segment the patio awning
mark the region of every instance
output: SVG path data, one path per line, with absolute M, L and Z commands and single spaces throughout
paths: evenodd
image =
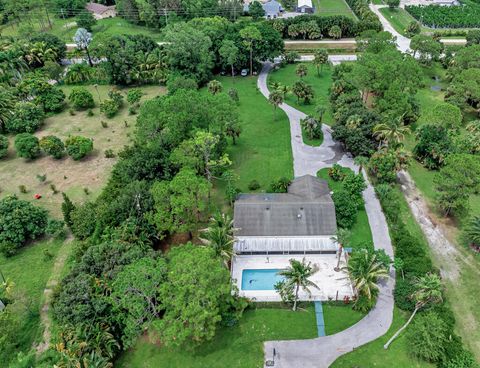
M 262 252 L 316 252 L 337 251 L 338 246 L 329 235 L 324 237 L 238 237 L 234 247 L 235 253 Z

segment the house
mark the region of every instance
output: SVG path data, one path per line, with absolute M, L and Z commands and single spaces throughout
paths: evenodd
M 299 13 L 313 14 L 315 11 L 315 9 L 312 4 L 312 0 L 298 0 L 297 6 L 296 8 L 296 12 Z
M 115 5 L 111 6 L 106 6 L 101 4 L 90 2 L 86 4 L 86 9 L 93 14 L 93 15 L 97 20 L 107 18 L 115 17 L 116 15 L 116 9 Z
M 275 282 L 279 281 L 277 271 L 288 267 L 290 258 L 303 259 L 317 265 L 319 270 L 311 279 L 319 286 L 319 290 L 312 290 L 312 295 L 305 294 L 300 297 L 304 299 L 323 300 L 350 297 L 354 294 L 345 272 L 335 272 L 340 254 L 338 245 L 335 241 L 336 225 L 335 208 L 327 182 L 310 175 L 306 175 L 293 180 L 286 193 L 269 193 L 239 194 L 234 206 L 234 226 L 237 230 L 234 248 L 235 255 L 232 264 L 232 278 L 236 281 L 240 295 L 264 301 L 276 301 L 281 299 L 274 289 Z M 346 263 L 344 254 L 341 262 Z
M 265 18 L 270 19 L 276 18 L 280 16 L 283 11 L 283 9 L 280 3 L 274 0 L 270 0 L 262 5 L 263 8 L 265 12 Z

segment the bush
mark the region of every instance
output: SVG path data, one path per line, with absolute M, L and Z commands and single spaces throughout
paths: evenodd
M 123 101 L 124 97 L 119 91 L 115 89 L 111 89 L 108 93 L 109 98 L 114 101 L 117 105 L 119 109 L 123 106 Z
M 57 239 L 65 236 L 65 223 L 62 221 L 53 219 L 49 219 L 47 225 L 45 232 L 47 235 Z
M 332 198 L 335 206 L 337 226 L 341 228 L 347 229 L 351 229 L 355 223 L 357 217 L 358 209 L 358 204 L 346 190 L 341 189 L 333 193 Z
M 42 108 L 30 102 L 20 102 L 15 105 L 15 107 L 13 115 L 11 119 L 7 120 L 6 125 L 6 130 L 11 133 L 33 133 L 42 125 L 44 117 L 44 112 Z
M 41 104 L 46 112 L 59 112 L 63 110 L 64 106 L 65 95 L 62 90 L 54 87 L 50 87 L 47 91 L 43 93 L 35 99 Z
M 288 186 L 290 185 L 291 181 L 285 177 L 283 177 L 271 183 L 269 188 L 269 192 L 276 193 L 286 193 L 288 190 Z
M 85 137 L 79 136 L 71 136 L 67 138 L 65 143 L 67 154 L 75 160 L 79 160 L 85 157 L 89 153 L 93 150 L 93 140 Z
M 45 136 L 41 138 L 39 143 L 40 147 L 46 154 L 51 156 L 56 159 L 58 159 L 62 158 L 65 152 L 65 146 L 63 142 L 57 137 L 52 135 L 48 135 L 50 136 Z
M 375 177 L 377 183 L 393 183 L 396 181 L 397 167 L 397 161 L 396 156 L 394 152 L 382 150 L 383 151 L 378 151 L 372 155 L 369 161 L 368 168 L 369 174 Z
M 248 185 L 248 189 L 252 191 L 260 189 L 261 186 L 257 180 L 252 180 Z
M 9 142 L 7 137 L 3 135 L 0 135 L 0 159 L 6 157 L 8 153 Z
M 403 310 L 409 311 L 413 311 L 415 307 L 415 302 L 412 297 L 415 290 L 415 286 L 413 284 L 410 280 L 406 279 L 397 278 L 395 286 L 394 295 L 395 303 L 397 307 Z
M 345 173 L 346 169 L 342 167 L 342 166 L 338 164 L 334 164 L 331 168 L 328 169 L 328 174 L 330 178 L 335 181 L 342 181 L 346 174 Z
M 284 61 L 288 64 L 293 64 L 297 61 L 296 60 L 300 58 L 300 54 L 294 51 L 290 51 L 284 54 Z
M 22 133 L 15 136 L 14 146 L 18 156 L 28 159 L 34 159 L 38 157 L 41 153 L 38 138 L 28 133 Z
M 119 110 L 119 107 L 115 101 L 111 99 L 105 99 L 100 105 L 100 111 L 108 118 L 113 118 Z
M 448 342 L 448 328 L 445 322 L 434 312 L 425 312 L 427 313 L 420 314 L 412 323 L 406 331 L 406 340 L 407 340 L 410 352 L 415 356 L 426 361 L 433 362 L 439 362 L 445 357 L 445 346 Z
M 132 88 L 134 89 L 130 89 L 127 93 L 127 102 L 131 105 L 138 105 L 140 101 L 143 94 L 142 90 L 137 88 Z
M 93 96 L 86 88 L 82 87 L 74 87 L 71 92 L 69 96 L 69 100 L 77 110 L 92 108 L 96 105 L 94 101 Z
M 344 177 L 343 181 L 343 186 L 344 190 L 350 194 L 354 198 L 358 205 L 362 204 L 363 202 L 362 192 L 366 189 L 367 186 L 363 177 L 363 175 L 359 174 L 358 175 L 351 171 Z
M 414 157 L 426 167 L 430 169 L 438 169 L 443 165 L 446 158 L 451 151 L 453 146 L 453 144 L 447 129 L 443 126 L 426 124 L 421 126 L 416 133 L 416 139 L 417 143 L 413 150 Z
M 90 32 L 92 31 L 92 28 L 96 23 L 97 22 L 95 18 L 91 12 L 83 10 L 76 18 L 77 27 L 79 28 L 83 28 Z
M 167 84 L 168 93 L 170 94 L 174 94 L 179 90 L 196 90 L 198 89 L 198 85 L 196 81 L 195 80 L 191 78 L 187 78 L 183 76 L 178 76 L 174 75 L 168 79 Z
M 88 202 L 83 205 L 76 207 L 71 211 L 70 215 L 70 219 L 72 224 L 71 229 L 73 234 L 77 239 L 82 240 L 87 238 L 92 235 L 95 230 L 96 224 L 96 208 L 94 204 Z
M 27 241 L 35 239 L 44 234 L 47 224 L 47 211 L 42 208 L 35 206 L 28 201 L 20 200 L 16 196 L 11 196 L 0 200 L 0 243 L 4 249 L 11 249 L 6 253 L 10 253 L 16 249 L 26 244 Z

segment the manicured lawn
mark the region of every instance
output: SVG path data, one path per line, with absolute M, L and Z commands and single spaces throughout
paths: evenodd
M 13 145 L 14 137 L 10 136 L 9 156 L 1 160 L 0 169 L 0 183 L 2 183 L 0 198 L 15 193 L 19 198 L 31 200 L 36 193 L 41 194 L 42 198 L 34 202 L 47 208 L 53 216 L 60 217 L 60 204 L 62 200 L 61 194 L 53 194 L 50 185 L 54 185 L 58 191 L 67 193 L 73 201 L 78 202 L 95 199 L 108 178 L 117 158 L 106 158 L 104 153 L 105 149 L 112 149 L 116 155 L 124 146 L 130 143 L 130 136 L 135 128 L 136 115 L 129 115 L 127 103 L 119 113 L 112 119 L 107 119 L 100 113 L 99 104 L 99 97 L 104 100 L 112 86 L 100 85 L 98 89 L 99 95 L 93 86 L 85 86 L 93 95 L 97 107 L 92 109 L 94 115 L 89 117 L 86 111 L 78 111 L 72 116 L 69 112 L 69 105 L 62 112 L 48 117 L 41 128 L 34 134 L 38 136 L 55 135 L 63 140 L 70 135 L 81 135 L 94 139 L 94 151 L 87 157 L 79 161 L 75 161 L 68 157 L 58 160 L 44 156 L 32 161 L 16 157 Z M 157 86 L 142 87 L 144 94 L 142 101 L 164 93 L 164 88 Z M 67 103 L 72 86 L 61 86 L 67 97 Z M 47 181 L 41 182 L 37 179 L 37 175 L 47 174 Z M 19 184 L 27 187 L 28 193 L 24 194 L 19 191 Z M 105 121 L 109 127 L 104 128 L 100 122 Z M 84 193 L 84 188 L 88 188 L 89 194 Z
M 158 345 L 149 343 L 146 338 L 140 338 L 134 349 L 124 354 L 117 363 L 116 367 L 135 368 L 221 368 L 227 367 L 232 368 L 258 368 L 263 367 L 263 342 L 268 340 L 281 339 L 302 339 L 313 338 L 317 336 L 314 308 L 311 303 L 306 309 L 294 312 L 288 309 L 278 309 L 262 308 L 248 310 L 236 326 L 220 328 L 212 341 L 204 344 L 192 351 L 184 349 L 176 350 L 169 350 Z
M 298 103 L 296 96 L 291 93 L 287 94 L 285 101 L 288 104 L 309 115 L 314 115 L 316 106 L 321 105 L 325 107 L 326 111 L 322 121 L 328 124 L 332 124 L 333 120 L 331 113 L 329 99 L 329 95 L 328 91 L 332 83 L 332 79 L 331 76 L 333 67 L 328 66 L 324 66 L 320 76 L 318 76 L 316 67 L 311 63 L 308 62 L 304 64 L 308 67 L 308 74 L 303 79 L 306 83 L 310 84 L 313 88 L 315 96 L 314 100 L 308 105 L 303 104 L 302 102 Z M 269 74 L 268 83 L 277 82 L 290 87 L 300 79 L 295 73 L 295 69 L 298 64 L 291 64 Z
M 390 7 L 380 8 L 379 10 L 382 14 L 390 23 L 396 31 L 403 35 L 406 35 L 405 31 L 410 23 L 415 20 L 410 14 L 403 9 L 399 8 L 393 9 L 388 8 Z
M 358 248 L 364 246 L 367 244 L 373 244 L 373 240 L 371 231 L 366 212 L 364 206 L 359 209 L 356 221 L 354 225 L 351 230 L 350 247 L 354 248 Z M 342 183 L 334 181 L 328 174 L 328 167 L 320 170 L 317 174 L 318 177 L 323 179 L 327 181 L 330 188 L 334 192 L 342 188 Z
M 365 345 L 358 348 L 354 351 L 340 357 L 333 363 L 332 368 L 368 368 L 372 367 L 381 368 L 424 368 L 435 367 L 435 365 L 420 361 L 412 357 L 409 353 L 405 334 L 401 334 L 392 344 L 388 350 L 384 350 L 383 346 L 392 335 L 407 319 L 408 315 L 395 307 L 393 323 L 387 334 Z
M 365 314 L 361 312 L 353 310 L 351 304 L 347 305 L 340 303 L 331 303 L 327 302 L 322 304 L 324 314 L 325 326 L 325 331 L 326 335 L 331 335 L 337 333 L 346 329 L 355 324 L 363 318 Z
M 239 100 L 238 105 L 242 132 L 235 146 L 229 139 L 228 153 L 233 163 L 232 168 L 238 176 L 238 181 L 235 185 L 243 192 L 250 192 L 247 185 L 253 180 L 259 181 L 261 187 L 258 191 L 266 191 L 272 181 L 277 180 L 283 176 L 293 180 L 293 162 L 290 139 L 290 128 L 288 118 L 282 110 L 277 109 L 274 120 L 274 109 L 257 89 L 257 77 L 221 77 L 217 79 L 222 83 L 224 91 L 234 88 L 238 90 Z M 223 184 L 218 182 L 219 194 L 223 196 Z
M 353 19 L 357 19 L 348 5 L 344 0 L 313 0 L 313 4 L 316 9 L 316 14 L 323 15 L 323 16 L 342 15 L 347 16 Z
M 42 330 L 40 324 L 40 309 L 44 296 L 43 291 L 50 276 L 55 257 L 64 241 L 48 241 L 44 240 L 32 244 L 20 250 L 19 253 L 9 258 L 0 255 L 0 268 L 6 278 L 11 280 L 14 284 L 14 295 L 19 295 L 18 298 L 24 298 L 29 305 L 27 318 L 22 321 L 22 325 L 21 332 L 18 337 L 19 350 L 28 351 L 34 341 L 41 337 Z M 49 259 L 44 259 L 44 252 L 47 248 L 53 257 Z

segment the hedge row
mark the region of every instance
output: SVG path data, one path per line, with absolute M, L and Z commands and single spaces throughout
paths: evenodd
M 422 22 L 423 24 L 432 28 L 463 28 L 480 27 L 480 6 L 475 5 L 455 6 L 445 6 L 430 5 L 426 6 L 406 6 L 405 10 L 411 14 L 416 19 Z
M 277 19 L 271 22 L 279 22 L 283 23 L 283 28 L 280 32 L 283 38 L 293 38 L 288 33 L 288 29 L 290 25 L 316 21 L 322 36 L 327 36 L 330 29 L 334 26 L 339 26 L 343 37 L 355 37 L 358 33 L 356 22 L 350 18 L 343 15 L 329 16 L 305 15 L 301 15 L 296 17 L 290 18 Z M 297 36 L 298 40 L 302 38 L 302 36 Z M 273 26 L 278 30 L 280 28 Z
M 358 34 L 359 34 L 367 30 L 371 30 L 382 31 L 383 27 L 376 14 L 371 11 L 368 4 L 368 1 L 364 0 L 345 0 L 357 17 L 358 17 L 359 21 L 356 25 Z

